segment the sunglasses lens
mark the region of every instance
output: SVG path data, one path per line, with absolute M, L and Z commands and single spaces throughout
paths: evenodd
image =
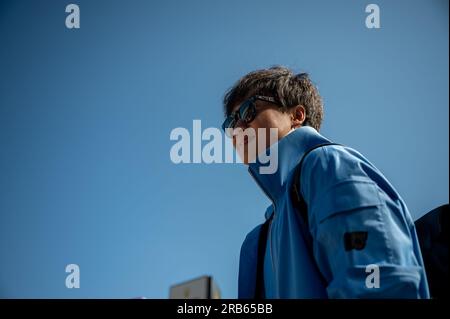
M 255 118 L 256 112 L 256 108 L 252 100 L 247 100 L 241 105 L 237 114 L 233 114 L 227 117 L 227 118 L 222 125 L 222 128 L 225 132 L 228 137 L 232 137 L 232 133 L 236 125 L 239 120 L 244 122 L 247 124 L 251 122 Z
M 233 130 L 235 125 L 235 121 L 234 116 L 229 116 L 224 122 L 222 126 L 222 128 L 228 137 L 231 137 L 232 130 Z
M 252 101 L 248 101 L 244 103 L 239 110 L 239 115 L 240 119 L 246 123 L 247 123 L 251 122 L 254 118 L 255 113 L 255 109 L 254 105 Z

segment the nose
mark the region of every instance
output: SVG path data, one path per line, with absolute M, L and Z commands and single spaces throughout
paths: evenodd
M 238 119 L 234 128 L 238 128 L 238 127 L 243 129 L 244 131 L 247 127 L 248 129 L 248 126 L 245 121 L 241 120 L 243 119 Z

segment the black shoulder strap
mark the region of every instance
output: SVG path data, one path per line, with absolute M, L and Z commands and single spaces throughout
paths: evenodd
M 329 142 L 316 145 L 306 151 L 302 157 L 294 172 L 291 190 L 291 196 L 293 199 L 293 203 L 294 207 L 301 217 L 302 234 L 304 234 L 305 240 L 309 248 L 310 259 L 314 260 L 312 249 L 312 239 L 309 231 L 307 206 L 301 194 L 300 188 L 301 168 L 306 157 L 311 151 L 324 146 L 333 145 L 341 145 L 341 144 Z M 264 260 L 269 228 L 274 214 L 268 219 L 265 222 L 261 227 L 258 243 L 256 278 L 255 299 L 265 298 L 264 275 Z M 322 280 L 326 280 L 323 277 L 322 275 Z M 322 274 L 319 270 L 318 274 Z
M 257 259 L 256 280 L 255 295 L 255 299 L 265 299 L 265 293 L 264 270 L 264 263 L 267 241 L 268 233 L 270 224 L 273 218 L 273 212 L 269 219 L 267 219 L 261 227 L 259 236 L 258 245 Z
M 320 270 L 315 260 L 313 249 L 313 243 L 311 234 L 309 230 L 309 225 L 308 210 L 307 205 L 301 193 L 301 172 L 303 163 L 307 155 L 312 151 L 318 148 L 331 145 L 341 145 L 341 144 L 329 142 L 316 145 L 305 152 L 295 170 L 293 175 L 293 179 L 291 189 L 291 195 L 294 207 L 300 217 L 300 226 L 302 230 L 302 236 L 303 236 L 308 248 L 308 252 L 310 259 L 314 262 L 316 270 L 320 277 L 323 284 L 326 285 L 327 281 Z
M 314 150 L 321 147 L 332 145 L 342 145 L 337 143 L 327 142 L 329 143 L 324 143 L 316 145 L 307 150 L 302 157 L 299 163 L 295 169 L 293 176 L 293 180 L 291 188 L 291 196 L 293 200 L 293 204 L 296 209 L 299 213 L 301 218 L 308 227 L 308 215 L 306 202 L 305 202 L 301 193 L 300 181 L 301 177 L 301 171 L 303 163 L 307 155 Z

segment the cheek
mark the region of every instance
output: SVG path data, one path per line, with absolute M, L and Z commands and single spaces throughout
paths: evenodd
M 257 154 L 258 154 L 268 147 L 270 146 L 270 128 L 278 128 L 277 120 L 267 112 L 262 112 L 255 120 L 251 122 L 249 126 L 255 130 L 256 138 L 254 142 L 257 150 Z M 261 137 L 260 132 L 261 128 L 265 130 L 265 141 L 260 140 Z
M 270 113 L 272 112 L 267 111 L 263 111 L 256 117 L 254 121 L 251 122 L 249 126 L 255 129 L 255 130 L 259 128 L 269 128 L 278 127 L 277 121 L 278 122 L 277 118 Z
M 269 135 L 270 128 L 278 128 L 278 138 L 281 138 L 289 132 L 291 127 L 290 123 L 290 119 L 289 115 L 275 111 L 271 110 L 267 110 L 267 112 L 263 112 L 252 122 L 250 126 L 256 130 L 259 128 L 266 128 L 266 136 L 268 139 Z

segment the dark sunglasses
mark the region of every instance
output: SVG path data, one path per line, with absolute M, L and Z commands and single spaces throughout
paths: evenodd
M 246 100 L 242 103 L 237 111 L 230 114 L 225 120 L 222 125 L 222 128 L 225 132 L 228 137 L 231 137 L 232 130 L 236 127 L 236 125 L 239 120 L 243 121 L 246 125 L 252 122 L 255 118 L 257 113 L 256 108 L 256 101 L 259 100 L 272 103 L 281 106 L 281 105 L 275 98 L 266 96 L 256 95 Z

